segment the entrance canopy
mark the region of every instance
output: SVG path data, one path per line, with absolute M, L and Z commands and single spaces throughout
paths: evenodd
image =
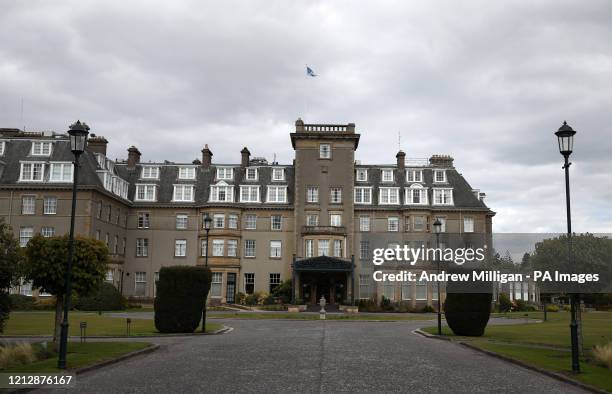
M 294 270 L 298 272 L 312 271 L 317 272 L 351 272 L 353 269 L 353 265 L 352 261 L 330 256 L 316 256 L 318 257 L 307 258 L 295 261 L 294 266 Z

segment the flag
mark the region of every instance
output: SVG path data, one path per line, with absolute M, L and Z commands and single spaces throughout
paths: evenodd
M 310 67 L 306 66 L 306 74 L 311 77 L 315 77 L 317 76 L 314 72 Z

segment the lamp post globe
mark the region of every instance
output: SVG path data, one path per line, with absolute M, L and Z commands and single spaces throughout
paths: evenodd
M 562 125 L 555 134 L 557 136 L 559 148 L 560 153 L 565 157 L 569 157 L 573 150 L 573 141 L 576 131 L 569 126 L 565 120 Z
M 86 147 L 87 141 L 87 137 L 89 133 L 89 126 L 85 123 L 80 122 L 80 120 L 78 120 L 70 126 L 68 131 L 70 142 L 70 146 L 71 150 L 75 156 L 77 156 L 83 153 Z

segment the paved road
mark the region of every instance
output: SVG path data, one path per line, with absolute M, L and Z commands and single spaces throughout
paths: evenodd
M 410 332 L 424 322 L 302 321 L 260 320 L 226 320 L 225 324 L 235 327 L 233 331 L 224 335 L 161 339 L 162 348 L 156 352 L 78 376 L 76 392 L 266 392 L 433 392 L 513 392 L 580 392 L 575 387 L 446 341 L 423 338 Z

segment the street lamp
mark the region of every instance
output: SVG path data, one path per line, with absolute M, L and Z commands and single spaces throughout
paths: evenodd
M 204 229 L 206 232 L 206 236 L 205 259 L 205 267 L 208 267 L 208 260 L 209 238 L 209 234 L 211 227 L 212 222 L 212 218 L 207 214 L 204 215 L 203 223 Z M 205 298 L 204 305 L 202 315 L 202 332 L 205 332 L 206 316 L 206 310 L 207 306 L 206 305 L 207 301 Z
M 77 120 L 74 124 L 70 125 L 68 132 L 69 136 L 71 150 L 74 156 L 73 169 L 73 177 L 72 200 L 70 225 L 69 240 L 69 251 L 65 275 L 65 284 L 64 303 L 63 320 L 61 324 L 60 345 L 58 364 L 58 369 L 66 369 L 67 344 L 69 324 L 68 319 L 68 315 L 70 307 L 71 291 L 71 275 L 74 252 L 74 234 L 78 173 L 79 163 L 79 158 L 86 148 L 88 134 L 90 129 L 88 125 Z
M 437 282 L 437 317 L 438 335 L 442 336 L 441 315 L 441 306 L 440 285 L 440 281 L 438 277 Z M 437 217 L 434 223 L 433 222 L 434 231 L 436 235 L 436 249 L 439 250 L 439 239 L 442 228 L 442 222 Z M 438 275 L 439 277 L 440 272 L 440 258 L 437 258 L 437 267 Z M 440 256 L 441 258 L 441 252 L 439 252 Z
M 564 166 L 562 167 L 565 171 L 566 206 L 567 226 L 568 254 L 568 264 L 571 264 L 572 250 L 572 243 L 571 238 L 572 234 L 571 227 L 570 196 L 569 179 L 569 168 L 571 164 L 568 159 L 573 150 L 573 139 L 576 132 L 564 121 L 562 125 L 555 134 L 558 138 L 559 150 L 564 158 Z M 577 294 L 573 293 L 570 295 L 571 313 L 571 320 L 570 325 L 572 360 L 572 371 L 576 373 L 580 372 L 579 358 L 578 341 L 577 308 Z

